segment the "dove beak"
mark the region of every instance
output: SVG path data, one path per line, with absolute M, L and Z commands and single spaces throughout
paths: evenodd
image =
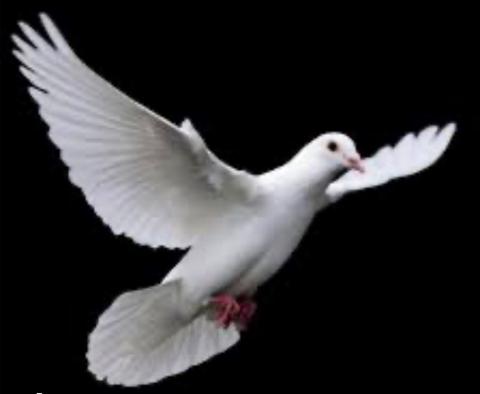
M 362 173 L 365 173 L 365 168 L 360 158 L 349 158 L 348 160 L 347 158 L 348 166 L 352 169 L 353 169 Z

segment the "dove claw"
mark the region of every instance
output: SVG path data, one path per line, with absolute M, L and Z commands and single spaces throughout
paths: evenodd
M 235 323 L 236 327 L 240 330 L 245 330 L 247 327 L 257 308 L 256 304 L 253 300 L 246 298 L 237 299 L 227 294 L 221 294 L 212 298 L 211 303 L 214 307 L 214 311 L 215 313 L 213 318 L 221 328 L 228 328 L 231 323 Z
M 235 298 L 227 294 L 223 294 L 216 296 L 212 299 L 212 303 L 216 309 L 216 314 L 214 318 L 221 328 L 228 328 L 229 326 L 235 318 L 237 314 L 240 310 L 240 306 Z
M 238 329 L 242 331 L 247 328 L 252 318 L 255 313 L 257 308 L 257 304 L 251 299 L 244 299 L 239 302 L 240 307 L 239 311 L 235 317 L 235 322 Z

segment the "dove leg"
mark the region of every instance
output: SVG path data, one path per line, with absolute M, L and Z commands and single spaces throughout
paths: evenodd
M 250 298 L 239 298 L 239 304 L 240 308 L 238 312 L 235 317 L 235 322 L 239 330 L 245 330 L 248 326 L 252 318 L 255 313 L 257 308 L 257 304 Z
M 236 298 L 227 294 L 221 294 L 211 298 L 211 303 L 214 308 L 214 320 L 218 323 L 220 327 L 227 328 L 233 321 L 240 330 L 245 330 L 248 326 L 257 308 L 257 305 L 251 298 L 243 297 Z
M 235 298 L 227 294 L 221 294 L 212 298 L 211 302 L 215 308 L 215 316 L 214 318 L 221 327 L 227 328 L 236 317 L 240 310 L 240 305 Z

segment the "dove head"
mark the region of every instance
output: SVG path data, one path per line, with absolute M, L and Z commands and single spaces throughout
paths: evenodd
M 351 138 L 341 133 L 331 132 L 318 137 L 317 142 L 319 145 L 319 149 L 322 149 L 322 154 L 342 168 L 353 169 L 364 173 L 364 168 L 360 156 L 357 151 L 355 144 Z
M 288 162 L 284 165 L 276 169 L 265 174 L 265 180 L 278 188 L 284 183 L 291 190 L 309 190 L 318 191 L 319 184 L 326 187 L 332 180 L 337 175 L 344 170 L 353 169 L 360 172 L 365 172 L 361 159 L 351 138 L 343 134 L 336 132 L 332 132 L 321 135 L 306 145 Z
M 364 168 L 362 164 L 361 158 L 357 151 L 353 140 L 344 134 L 336 132 L 332 132 L 321 135 L 314 140 L 303 149 L 302 156 L 306 157 L 313 163 L 316 161 L 320 161 L 323 165 L 333 172 L 340 171 L 346 169 L 353 169 L 364 173 Z

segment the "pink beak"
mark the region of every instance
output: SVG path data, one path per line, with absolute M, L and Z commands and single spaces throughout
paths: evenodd
M 363 164 L 361 159 L 354 158 L 350 158 L 347 160 L 348 162 L 349 167 L 362 173 L 365 173 L 365 168 Z

